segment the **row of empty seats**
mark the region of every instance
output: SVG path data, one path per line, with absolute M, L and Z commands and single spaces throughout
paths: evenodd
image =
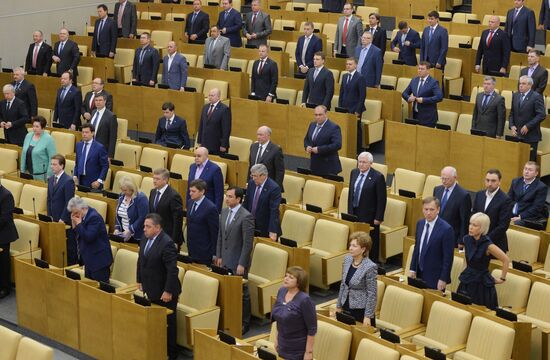
M 25 337 L 19 333 L 11 330 L 4 326 L 0 326 L 0 346 L 1 352 L 0 357 L 4 360 L 27 360 L 31 359 L 36 360 L 53 360 L 54 356 L 54 352 L 52 348 L 47 346 L 28 337 Z

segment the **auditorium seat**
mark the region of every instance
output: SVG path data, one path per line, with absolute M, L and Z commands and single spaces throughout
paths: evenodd
M 510 67 L 509 78 L 510 79 L 519 80 L 521 69 L 526 66 L 523 66 L 523 67 L 520 65 L 513 65 Z
M 313 358 L 317 360 L 348 360 L 352 341 L 352 334 L 350 330 L 346 330 L 338 326 L 325 321 L 317 321 L 317 331 L 313 348 Z
M 367 131 L 362 133 L 367 135 L 363 137 L 363 146 L 368 147 L 369 145 L 382 140 L 383 137 L 384 121 L 381 121 L 381 116 L 383 103 L 379 100 L 365 99 L 365 105 L 366 111 L 363 112 L 361 121 L 363 128 L 366 127 Z
M 351 171 L 356 168 L 357 168 L 357 161 L 355 158 L 351 158 L 340 156 L 339 155 L 339 159 L 342 166 L 342 170 L 338 175 L 342 176 L 344 179 L 344 183 L 349 184 L 350 180 Z
M 333 76 L 334 79 L 338 79 L 340 76 L 340 70 L 327 68 L 328 70 L 332 72 Z
M 145 20 L 151 20 L 151 17 L 162 17 L 162 13 L 160 12 L 154 12 L 146 11 L 142 11 L 140 15 L 140 19 Z
M 117 131 L 117 141 L 119 141 L 123 139 L 129 139 L 128 134 L 128 121 L 127 119 L 119 118 L 117 116 L 117 126 L 118 124 Z
M 505 104 L 506 110 L 510 110 L 511 109 L 513 93 L 511 90 L 502 90 L 501 94 L 504 98 L 505 100 Z M 508 128 L 507 126 L 506 129 Z
M 77 76 L 78 86 L 80 87 L 82 86 L 91 84 L 94 76 L 93 69 L 93 67 L 82 66 L 78 66 L 78 78 Z
M 284 278 L 288 264 L 288 253 L 281 249 L 262 243 L 257 243 L 254 248 L 252 255 L 250 268 L 248 276 L 248 282 L 250 297 L 252 315 L 261 318 L 271 311 L 271 297 L 276 296 Z
M 386 288 L 382 302 L 379 318 L 375 319 L 377 328 L 389 329 L 399 335 L 404 334 L 417 328 L 421 327 L 421 317 L 424 299 L 422 295 L 416 292 L 405 289 L 394 285 L 391 285 Z
M 502 23 L 506 23 L 506 15 L 505 15 L 487 14 L 486 16 L 485 14 L 482 20 L 482 24 L 483 26 L 487 26 L 489 21 L 490 17 L 495 15 L 498 16 L 499 16 L 501 24 Z
M 397 77 L 392 75 L 382 75 L 381 78 L 381 84 L 383 85 L 392 86 L 395 90 L 395 88 L 397 84 Z
M 432 303 L 425 332 L 412 337 L 412 342 L 419 346 L 434 348 L 440 349 L 444 354 L 451 350 L 455 350 L 465 346 L 472 319 L 472 314 L 468 311 L 462 309 L 448 304 L 441 301 L 436 301 Z
M 278 322 L 274 321 L 271 323 L 269 335 L 254 337 L 254 339 L 259 338 L 254 344 L 257 348 L 261 347 L 275 355 L 277 355 L 277 353 L 275 349 L 275 342 L 278 335 L 277 328 L 277 323 Z M 250 340 L 249 343 L 251 343 Z
M 234 136 L 230 136 L 229 143 L 230 153 L 238 156 L 240 161 L 248 163 L 249 159 L 250 151 L 250 146 L 252 145 L 253 141 L 249 139 Z
M 181 175 L 184 180 L 188 180 L 189 169 L 191 164 L 194 164 L 194 158 L 195 157 L 181 154 L 175 154 L 172 159 L 170 170 L 170 172 L 176 173 Z
M 204 79 L 195 77 L 188 77 L 186 86 L 195 88 L 198 93 L 202 93 L 203 92 L 204 84 Z
M 470 134 L 470 131 L 472 127 L 472 114 L 460 114 L 458 118 L 456 129 L 456 131 L 465 134 Z
M 78 44 L 79 54 L 80 52 L 81 56 L 89 56 L 88 50 L 89 50 L 87 45 Z M 78 68 L 80 68 L 79 66 Z M 79 71 L 80 73 L 80 70 Z
M 357 6 L 355 14 L 360 17 L 361 17 L 363 22 L 367 21 L 368 22 L 370 12 L 371 13 L 380 13 L 379 9 L 378 7 L 362 6 Z
M 39 241 L 40 227 L 38 224 L 20 219 L 13 219 L 18 233 L 18 239 L 10 244 L 10 255 L 12 258 L 31 259 L 31 248 L 32 250 L 32 258 L 37 258 L 41 259 L 42 250 L 39 246 Z
M 164 150 L 151 148 L 145 146 L 142 150 L 141 156 L 139 164 L 145 166 L 149 167 L 154 170 L 155 169 L 161 167 L 165 168 L 167 165 L 168 155 L 168 151 Z
M 480 36 L 477 36 L 473 37 L 472 45 L 472 49 L 477 51 L 479 46 L 480 38 Z
M 16 173 L 18 169 L 18 162 L 19 152 L 15 150 L 11 149 L 4 148 L 0 148 L 0 157 L 2 160 L 0 163 L 0 176 L 8 174 L 18 175 Z
M 57 152 L 58 153 L 64 156 L 71 155 L 75 153 L 75 135 L 72 133 L 63 132 L 59 131 L 51 131 L 51 135 L 55 143 Z
M 288 42 L 286 43 L 285 52 L 287 52 L 289 54 L 289 58 L 291 59 L 295 59 L 295 54 L 297 43 L 298 42 Z M 275 23 L 277 23 L 277 20 L 275 20 Z M 282 20 L 285 21 L 289 21 L 287 20 Z M 292 22 L 294 22 L 293 20 Z M 275 28 L 274 30 L 276 30 Z
M 230 95 L 229 92 L 229 86 L 228 82 L 224 81 L 208 79 L 204 82 L 203 93 L 204 98 L 205 96 L 205 104 L 208 103 L 208 95 L 210 90 L 214 88 L 218 88 L 220 91 L 220 101 L 225 102 L 224 100 L 227 100 Z
M 452 19 L 452 13 L 447 11 L 439 11 L 440 19 L 440 21 L 444 21 L 443 22 L 447 21 L 451 21 Z
M 335 213 L 334 212 L 332 213 L 334 217 L 341 218 L 341 213 L 348 213 L 348 201 L 349 187 L 343 187 L 339 195 L 338 204 L 338 205 L 337 209 Z
M 364 338 L 359 343 L 356 354 L 355 360 L 366 360 L 370 359 L 385 360 L 399 360 L 400 354 L 398 351 L 382 344 L 381 342 L 376 342 L 372 339 Z
M 450 126 L 452 131 L 455 131 L 456 129 L 458 117 L 458 113 L 452 111 L 438 110 L 437 109 L 438 115 L 438 119 L 437 123 L 439 124 L 446 125 Z
M 133 181 L 137 188 L 139 188 L 141 184 L 142 179 L 142 175 L 121 170 L 116 172 L 113 182 L 112 187 L 112 192 L 117 193 L 117 194 L 121 192 L 120 187 L 120 180 L 124 177 L 128 177 Z
M 38 107 L 37 110 L 37 115 L 43 116 L 47 121 L 49 127 L 50 125 L 51 127 L 52 116 L 53 110 L 51 109 L 40 107 Z
M 309 12 L 320 12 L 318 11 L 322 8 L 322 4 L 312 3 L 308 3 L 307 6 L 306 11 Z
M 141 184 L 139 188 L 139 191 L 143 192 L 147 197 L 149 197 L 150 191 L 154 188 L 153 179 L 152 177 L 146 176 L 148 177 L 143 177 Z
M 166 21 L 175 21 L 173 20 L 177 18 L 182 19 L 186 19 L 187 14 L 183 13 L 175 13 L 169 12 L 171 13 L 166 13 L 165 18 Z
M 327 53 L 333 54 L 333 45 L 334 45 L 337 26 L 337 24 L 328 23 L 324 23 L 322 31 L 322 34 L 326 35 L 327 39 Z M 308 7 L 310 6 L 317 5 L 321 5 L 319 4 L 309 4 Z
M 14 202 L 16 207 L 19 207 L 22 189 L 24 184 L 21 182 L 2 178 L 1 181 L 2 186 L 6 188 L 13 196 L 14 198 Z
M 403 201 L 387 197 L 387 201 L 384 216 L 384 220 L 380 226 L 380 258 L 384 263 L 388 258 L 403 252 L 403 238 L 407 235 L 408 227 L 404 224 L 406 212 L 406 203 Z
M 187 53 L 180 53 L 186 58 L 188 65 L 188 67 L 196 67 L 198 56 L 199 55 Z M 190 86 L 188 82 L 186 85 L 186 86 Z M 188 79 L 189 81 L 189 76 Z
M 529 278 L 512 273 L 508 273 L 506 277 L 506 282 L 495 286 L 496 288 L 499 307 L 503 307 L 510 311 L 517 313 L 525 311 L 529 296 L 531 285 L 531 281 Z M 491 274 L 496 278 L 501 278 L 502 271 L 499 269 L 494 269 Z
M 116 144 L 115 150 L 114 159 L 122 161 L 125 167 L 133 169 L 136 169 L 138 164 L 139 164 L 142 151 L 142 147 L 138 145 L 123 143 L 120 142 Z
M 54 360 L 54 352 L 52 348 L 27 337 L 23 337 L 19 342 L 17 351 L 17 355 L 14 360 L 26 360 L 30 359 L 35 360 Z
M 550 245 L 546 253 L 544 267 L 541 269 L 536 270 L 532 273 L 546 278 L 550 278 Z
M 512 229 L 508 229 L 506 232 L 509 247 L 508 256 L 510 260 L 521 261 L 527 261 L 531 265 L 537 262 L 540 243 L 540 236 L 535 235 Z
M 204 68 L 204 57 L 203 55 L 199 55 L 197 58 L 196 67 L 199 68 Z
M 380 172 L 384 177 L 386 179 L 387 177 L 388 169 L 387 165 L 379 163 L 374 162 L 371 166 L 376 170 Z
M 89 206 L 93 208 L 100 214 L 104 221 L 107 221 L 107 216 L 108 206 L 107 202 L 97 199 L 89 197 L 83 197 L 83 199 L 88 205 Z M 107 225 L 107 230 L 108 228 L 108 223 Z
M 246 59 L 244 59 L 230 58 L 228 64 L 229 67 L 239 68 L 242 72 L 245 72 L 247 70 L 248 60 Z
M 121 83 L 125 84 L 131 82 L 132 78 L 132 74 L 133 62 L 135 54 L 135 49 L 116 48 L 116 53 L 114 58 L 115 74 L 115 79 Z
M 459 48 L 460 43 L 461 44 L 471 44 L 472 40 L 472 36 L 463 35 L 449 34 L 449 42 L 448 46 L 454 48 Z
M 227 163 L 219 161 L 211 161 L 216 164 L 220 167 L 220 169 L 222 174 L 223 182 L 224 183 L 226 188 L 227 188 Z
M 285 174 L 283 181 L 283 186 L 285 191 L 282 193 L 282 197 L 286 198 L 287 204 L 302 204 L 303 193 L 303 189 L 305 185 L 305 179 L 302 177 Z
M 115 287 L 118 288 L 124 287 L 128 285 L 132 285 L 137 283 L 136 277 L 138 256 L 140 255 L 136 252 L 124 249 L 119 249 L 116 253 L 114 260 L 113 269 L 111 273 L 110 280 L 110 284 Z
M 422 194 L 422 198 L 427 198 L 425 197 L 433 196 L 433 191 L 435 187 L 441 185 L 441 180 L 440 176 L 431 175 L 427 175 Z
M 292 210 L 286 210 L 283 215 L 281 223 L 282 234 L 281 237 L 296 241 L 299 248 L 300 247 L 311 244 L 316 220 L 316 218 L 309 214 Z
M 392 188 L 392 193 L 397 194 L 399 189 L 407 190 L 415 193 L 417 197 L 421 195 L 424 186 L 426 175 L 422 173 L 410 170 L 400 168 L 396 168 L 393 181 Z
M 268 45 L 270 48 L 273 47 L 278 47 L 282 49 L 284 52 L 284 50 L 286 46 L 286 42 L 282 40 L 270 40 L 272 39 L 268 40 Z M 249 62 L 253 64 L 254 61 L 251 61 Z M 250 67 L 250 64 L 249 65 Z M 279 70 L 280 72 L 280 69 Z
M 291 1 L 287 3 L 285 9 L 287 11 L 297 11 L 296 8 L 303 8 L 304 10 L 306 9 L 308 4 L 305 2 L 297 2 Z
M 550 297 L 550 285 L 542 282 L 534 282 L 528 300 L 526 311 L 522 314 L 518 314 L 518 321 L 531 323 L 538 329 L 533 329 L 532 338 L 535 334 L 540 336 L 540 331 L 550 329 L 550 308 L 548 305 L 548 300 Z M 540 351 L 540 338 L 532 340 L 532 349 Z M 534 344 L 537 347 L 533 347 Z
M 477 316 L 473 319 L 469 334 L 465 350 L 455 353 L 453 360 L 499 360 L 510 359 L 514 342 L 515 331 L 511 328 L 481 316 Z
M 446 289 L 447 291 L 456 292 L 460 283 L 459 278 L 460 275 L 464 269 L 464 258 L 460 256 L 454 255 L 453 257 L 453 261 L 451 269 L 451 283 L 446 285 Z
M 158 30 L 153 30 L 151 34 L 151 40 L 154 45 L 155 48 L 159 50 L 160 54 L 160 56 L 163 56 L 163 49 L 167 48 L 169 42 L 173 40 L 173 35 L 172 31 Z
M 467 24 L 469 19 L 476 20 L 477 20 L 477 14 L 460 13 L 456 12 L 458 13 L 454 13 L 452 18 L 452 22 L 459 23 Z
M 326 212 L 334 209 L 334 203 L 335 193 L 336 189 L 334 184 L 313 180 L 307 180 L 304 187 L 303 194 L 303 202 L 304 206 L 308 204 L 317 206 L 321 208 L 323 212 Z
M 448 89 L 448 95 L 454 95 L 461 96 L 464 80 L 461 76 L 462 64 L 462 59 L 451 58 L 447 57 L 446 61 L 444 77 L 446 84 L 446 89 Z
M 185 272 L 182 283 L 182 287 L 177 306 L 177 344 L 191 349 L 194 343 L 193 333 L 195 329 L 217 329 L 219 323 L 220 309 L 217 305 L 217 300 L 219 288 L 219 282 L 216 278 L 191 270 Z
M 284 88 L 280 88 L 278 87 L 276 91 L 277 93 L 277 98 L 281 99 L 285 99 L 289 101 L 289 105 L 290 103 L 292 105 L 296 103 L 297 90 L 293 89 Z
M 46 215 L 47 211 L 47 187 L 38 186 L 30 184 L 24 184 L 22 189 L 19 203 L 19 207 L 23 210 L 25 215 L 36 215 L 41 213 Z
M 537 151 L 537 161 L 540 165 L 540 176 L 542 177 L 550 174 L 550 129 L 545 127 L 541 127 L 542 139 L 539 143 Z
M 296 22 L 295 20 L 291 20 L 275 19 L 274 21 L 273 30 L 284 30 L 285 27 L 290 28 L 296 29 Z
M 393 60 L 398 60 L 399 54 L 396 52 L 391 51 L 391 49 L 388 49 L 384 54 L 384 63 L 387 64 L 392 64 Z M 392 39 L 393 41 L 393 36 Z
M 341 276 L 342 264 L 344 257 L 347 253 L 349 230 L 349 226 L 333 221 L 319 219 L 315 225 L 311 246 L 303 247 L 310 250 L 310 284 L 319 288 L 326 289 L 332 284 L 341 281 Z
M 0 353 L 0 360 L 12 360 L 16 358 L 17 351 L 19 343 L 23 336 L 17 332 L 11 330 L 4 326 L 0 326 L 0 349 L 3 349 Z
M 396 90 L 397 91 L 401 93 L 406 89 L 411 81 L 411 78 L 403 77 L 399 77 L 397 81 Z

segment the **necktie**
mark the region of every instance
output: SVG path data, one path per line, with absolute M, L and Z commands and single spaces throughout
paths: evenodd
M 255 164 L 258 164 L 260 159 L 261 159 L 262 147 L 262 145 L 259 145 L 259 147 L 257 155 L 255 162 Z
M 144 255 L 146 255 L 150 249 L 153 243 L 153 239 L 148 239 L 148 240 L 145 247 L 144 251 Z
M 64 47 L 64 42 L 61 42 L 58 49 L 58 54 L 59 56 L 62 52 Z
M 95 107 L 95 94 L 93 91 L 92 94 L 90 98 L 90 102 L 89 106 L 90 110 L 93 110 Z
M 353 207 L 356 208 L 359 206 L 360 197 L 361 195 L 362 183 L 365 175 L 362 172 L 357 179 L 354 191 L 353 203 Z
M 228 214 L 225 226 L 226 230 L 227 230 L 227 228 L 231 222 L 232 214 L 233 214 L 233 210 L 230 209 Z
M 522 188 L 522 193 L 525 193 L 529 186 L 529 184 L 526 184 L 524 181 Z
M 434 30 L 434 28 L 432 27 L 430 27 L 430 30 L 428 42 L 429 43 L 431 42 Z
M 6 110 L 9 111 L 11 103 L 11 101 L 7 101 L 6 106 Z
M 83 161 L 82 171 L 82 175 L 86 175 L 86 170 L 87 154 L 87 150 L 88 142 L 84 142 L 84 144 L 82 154 L 84 160 Z
M 516 9 L 514 13 L 513 20 L 514 23 L 519 13 L 519 9 Z
M 369 48 L 365 47 L 364 49 L 363 47 L 360 53 L 359 64 L 358 62 L 357 70 L 360 74 L 364 75 L 366 75 L 362 73 L 362 68 L 365 60 L 368 53 Z
M 261 193 L 261 186 L 258 186 L 256 189 L 252 205 L 251 213 L 254 217 L 255 216 L 256 210 L 258 203 L 259 198 Z
M 96 112 L 92 121 L 92 124 L 97 134 L 97 125 L 99 118 L 99 111 L 96 111 Z
M 417 90 L 417 95 L 415 96 L 419 96 L 420 91 L 424 83 L 424 79 L 422 78 L 420 78 L 420 80 Z
M 195 212 L 197 208 L 197 204 L 198 203 L 194 202 L 191 210 L 189 213 L 189 215 L 193 215 Z
M 313 80 L 315 81 L 318 75 L 319 71 L 319 70 L 317 67 L 314 72 Z
M 212 114 L 214 108 L 214 104 L 211 104 L 207 114 L 207 117 L 210 118 Z
M 125 3 L 122 3 L 119 8 L 118 16 L 117 20 L 117 24 L 119 29 L 122 28 L 122 22 L 123 14 L 125 6 Z
M 154 201 L 153 206 L 156 212 L 158 204 L 160 199 L 161 193 L 158 189 L 156 192 L 156 193 Z
M 166 129 L 168 129 L 171 125 L 172 124 L 172 120 L 168 120 L 166 124 Z
M 103 29 L 104 23 L 105 20 L 103 18 L 100 22 L 98 29 L 98 34 L 101 33 L 102 29 Z M 98 37 L 98 44 L 99 42 L 99 35 Z
M 487 105 L 488 101 L 488 100 L 490 97 L 490 95 L 488 94 L 484 94 L 484 98 L 482 104 L 482 109 L 485 109 Z
M 21 83 L 22 82 L 17 82 L 14 89 L 16 91 L 18 91 L 20 87 Z
M 376 28 L 370 28 L 370 31 L 372 35 L 374 35 L 375 29 Z
M 429 233 L 430 229 L 429 223 L 426 222 L 425 227 L 425 232 L 424 236 L 422 240 L 420 252 L 419 264 L 421 271 L 423 268 L 424 257 L 428 243 L 429 237 Z
M 523 103 L 525 98 L 525 93 L 523 93 L 521 94 L 520 103 L 520 107 Z
M 305 58 L 307 49 L 310 39 L 311 38 L 306 37 L 304 40 L 304 44 L 302 50 L 302 54 L 301 58 L 302 62 L 303 65 L 307 65 L 306 64 Z
M 37 45 L 35 45 L 33 53 L 32 63 L 32 67 L 35 68 L 36 68 L 37 64 L 37 57 L 39 49 L 39 46 Z
M 322 127 L 321 125 L 317 125 L 312 135 L 312 139 L 314 142 L 316 138 Z
M 260 60 L 260 64 L 258 70 L 258 74 L 261 74 L 262 72 L 265 60 Z
M 441 212 L 443 212 L 445 207 L 448 200 L 449 193 L 449 189 L 445 189 L 444 194 L 441 201 Z
M 229 12 L 230 11 L 226 11 L 224 15 L 224 21 L 227 19 Z
M 54 176 L 54 187 L 57 186 L 58 181 L 58 177 L 56 176 Z
M 193 25 L 196 18 L 197 14 L 198 13 L 194 12 L 191 20 L 191 25 L 192 23 Z
M 140 52 L 139 63 L 140 66 L 143 62 L 143 60 L 145 53 L 145 48 L 142 48 Z
M 491 30 L 487 39 L 487 46 L 490 46 L 494 33 L 495 32 Z
M 342 44 L 345 44 L 346 39 L 347 35 L 349 20 L 347 17 L 346 18 L 343 29 L 342 38 Z
M 258 13 L 254 13 L 253 15 L 252 22 L 252 27 L 254 25 L 256 20 L 257 14 Z
M 62 103 L 64 99 L 68 90 L 66 89 L 68 88 L 64 88 L 61 93 L 61 101 Z
M 348 85 L 353 77 L 353 74 L 348 74 L 346 85 Z

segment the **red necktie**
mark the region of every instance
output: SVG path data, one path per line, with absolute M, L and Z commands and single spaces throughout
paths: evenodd
M 211 103 L 210 108 L 207 114 L 207 116 L 209 119 L 212 113 L 214 108 L 214 104 L 212 104 Z
M 253 26 L 256 20 L 257 14 L 258 13 L 254 13 L 252 20 L 252 26 Z
M 346 16 L 346 19 L 344 25 L 342 36 L 342 43 L 345 43 L 348 29 L 348 24 L 349 20 Z
M 32 63 L 32 67 L 35 68 L 36 68 L 37 64 L 37 57 L 39 49 L 39 46 L 35 45 L 33 54 Z
M 90 103 L 89 107 L 91 111 L 92 110 L 95 108 L 95 93 L 93 92 L 90 99 Z
M 490 46 L 494 33 L 494 31 L 490 31 L 489 38 L 488 36 L 487 42 L 487 46 Z
M 258 70 L 258 74 L 261 74 L 263 69 L 264 63 L 265 60 L 260 60 L 260 65 Z

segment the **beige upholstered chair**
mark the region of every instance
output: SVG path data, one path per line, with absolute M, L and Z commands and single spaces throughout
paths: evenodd
M 128 133 L 127 135 L 128 129 L 128 121 L 127 119 L 119 118 L 117 116 L 117 126 L 118 124 L 117 131 L 117 140 L 126 139 L 128 139 Z
M 303 203 L 317 206 L 321 208 L 323 212 L 325 212 L 334 209 L 334 199 L 336 190 L 335 185 L 328 183 L 320 181 L 312 180 L 307 180 L 304 187 L 303 194 Z
M 547 253 L 546 253 L 544 266 L 542 269 L 538 269 L 533 272 L 536 275 L 542 276 L 548 279 L 549 277 L 550 279 L 550 247 L 548 247 Z
M 116 53 L 114 58 L 115 74 L 115 79 L 122 83 L 130 83 L 132 78 L 132 74 L 133 62 L 135 54 L 135 50 L 131 49 L 117 48 Z
M 465 350 L 457 352 L 454 356 L 454 360 L 499 360 L 510 359 L 511 357 L 515 334 L 515 331 L 511 328 L 480 316 L 473 318 Z
M 540 236 L 535 235 L 512 229 L 508 229 L 506 233 L 508 240 L 509 251 L 508 255 L 511 260 L 522 261 L 527 261 L 530 265 L 537 261 L 540 243 Z
M 19 237 L 15 242 L 11 243 L 10 250 L 10 255 L 12 258 L 31 259 L 31 247 L 32 249 L 32 258 L 41 258 L 42 251 L 39 247 L 39 242 L 40 226 L 37 224 L 19 219 L 13 219 L 16 226 Z M 29 246 L 29 240 L 31 243 Z
M 453 263 L 451 269 L 451 283 L 446 285 L 448 286 L 445 288 L 449 291 L 456 292 L 458 288 L 460 282 L 459 281 L 459 277 L 462 272 L 464 269 L 464 258 L 459 256 L 454 255 L 456 256 L 453 256 Z
M 49 127 L 50 124 L 51 125 L 53 110 L 51 109 L 39 107 L 37 109 L 37 115 L 43 116 L 47 121 Z
M 445 66 L 445 72 L 444 79 L 449 90 L 448 91 L 450 95 L 454 95 L 461 96 L 464 80 L 461 76 L 462 64 L 462 59 L 451 58 L 447 58 L 447 62 Z
M 203 95 L 205 98 L 205 103 L 208 102 L 208 94 L 212 88 L 218 88 L 220 91 L 220 101 L 222 101 L 228 99 L 229 93 L 229 83 L 225 81 L 207 79 L 204 84 L 203 91 Z
M 386 180 L 387 177 L 388 169 L 387 165 L 379 163 L 373 162 L 372 167 L 373 168 L 378 171 L 383 175 Z
M 512 273 L 508 273 L 506 277 L 506 282 L 496 285 L 498 304 L 501 307 L 507 308 L 511 311 L 516 312 L 524 312 L 528 302 L 529 294 L 531 287 L 531 281 L 529 278 Z M 499 269 L 494 269 L 492 272 L 493 277 L 500 278 L 502 271 Z
M 2 349 L 0 356 L 0 360 L 12 360 L 16 358 L 19 343 L 23 336 L 17 332 L 11 330 L 3 326 L 0 326 L 0 349 Z
M 119 160 L 123 162 L 125 167 L 136 169 L 139 163 L 142 151 L 142 147 L 138 145 L 131 144 L 125 143 L 120 143 L 120 142 L 116 144 L 115 151 L 114 159 Z
M 195 88 L 197 92 L 201 93 L 203 91 L 204 83 L 204 79 L 195 77 L 188 77 L 186 86 Z
M 17 351 L 17 355 L 14 360 L 25 360 L 29 359 L 36 360 L 53 360 L 54 356 L 54 352 L 52 348 L 42 344 L 38 342 L 27 337 L 23 337 L 19 342 Z
M 311 246 L 304 246 L 310 250 L 310 284 L 317 287 L 326 289 L 332 284 L 341 280 L 341 269 L 344 256 L 347 254 L 347 246 L 349 231 L 349 226 L 328 220 L 321 219 L 316 222 Z
M 20 200 L 23 187 L 24 183 L 16 181 L 7 179 L 1 179 L 1 184 L 7 189 L 11 192 L 14 198 L 14 202 L 16 207 L 19 207 L 20 203 Z
M 77 66 L 78 70 L 78 79 L 77 77 L 78 82 L 78 86 L 82 86 L 91 84 L 93 79 L 93 67 L 81 66 Z
M 348 360 L 350 351 L 352 335 L 351 332 L 335 325 L 324 321 L 318 321 L 317 326 L 318 326 L 315 338 L 313 353 L 313 358 L 317 360 Z
M 19 207 L 23 210 L 25 215 L 35 215 L 40 213 L 45 214 L 47 213 L 47 187 L 43 187 L 29 184 L 25 184 L 22 189 L 19 203 Z
M 383 222 L 380 226 L 380 256 L 382 261 L 384 261 L 388 258 L 403 252 L 403 238 L 407 235 L 408 229 L 407 225 L 404 224 L 406 212 L 406 202 L 388 197 Z
M 168 151 L 146 147 L 144 147 L 142 151 L 140 160 L 139 164 L 145 166 L 149 167 L 154 170 L 155 168 L 164 167 L 164 169 L 167 165 L 168 155 Z
M 285 10 L 290 11 L 299 11 L 295 9 L 298 8 L 302 8 L 303 10 L 301 11 L 304 11 L 307 7 L 308 4 L 304 2 L 297 2 L 291 1 L 286 4 Z
M 277 292 L 281 285 L 288 265 L 288 252 L 268 245 L 263 243 L 258 243 L 254 248 L 248 277 L 248 281 L 251 304 L 251 309 L 252 315 L 262 318 L 271 311 L 271 296 L 276 296 Z
M 397 334 L 403 334 L 409 331 L 420 327 L 423 303 L 424 299 L 422 295 L 416 292 L 407 290 L 393 285 L 386 287 L 382 303 L 379 316 L 376 320 L 377 327 L 392 330 Z
M 282 195 L 286 200 L 288 204 L 302 204 L 303 191 L 305 184 L 305 179 L 301 177 L 297 176 L 290 175 L 285 173 L 283 181 L 284 192 Z
M 371 144 L 382 140 L 384 124 L 384 121 L 381 120 L 382 108 L 382 101 L 378 100 L 366 99 L 365 104 L 366 111 L 363 112 L 361 122 L 363 127 L 367 127 L 368 131 L 365 133 L 369 136 L 363 138 L 363 143 L 366 147 Z
M 361 17 L 363 21 L 368 21 L 369 15 L 371 13 L 380 13 L 379 8 L 375 7 L 365 6 L 357 6 L 356 11 L 356 15 Z
M 180 19 L 186 19 L 187 14 L 183 13 L 166 13 L 165 16 L 165 20 L 168 21 L 177 21 Z
M 61 154 L 65 156 L 69 155 L 74 154 L 75 150 L 75 135 L 71 133 L 62 132 L 58 131 L 52 131 L 51 134 L 56 146 L 57 153 Z
M 356 353 L 355 360 L 366 360 L 370 359 L 385 360 L 399 360 L 400 354 L 398 351 L 382 344 L 381 342 L 376 342 L 373 340 L 367 338 L 363 338 L 360 342 Z
M 458 132 L 466 134 L 470 134 L 470 131 L 472 127 L 472 115 L 470 114 L 460 114 L 458 118 L 458 120 L 456 130 Z
M 120 184 L 120 180 L 124 177 L 128 177 L 133 180 L 133 181 L 138 189 L 141 185 L 142 177 L 140 174 L 127 172 L 125 171 L 118 171 L 116 172 L 112 187 L 112 192 L 116 193 L 120 193 L 121 192 L 119 182 Z
M 147 177 L 143 177 L 141 184 L 139 188 L 139 191 L 143 192 L 148 198 L 151 191 L 154 187 L 153 178 L 148 176 Z
M 441 180 L 440 176 L 430 175 L 429 174 L 426 178 L 422 194 L 422 198 L 427 198 L 425 197 L 433 196 L 433 191 L 435 187 L 441 185 Z
M 543 358 L 541 351 L 548 352 L 548 348 L 543 349 L 542 338 L 543 332 L 547 333 L 550 328 L 550 308 L 548 305 L 548 300 L 550 297 L 550 285 L 540 282 L 534 282 L 531 291 L 525 313 L 518 315 L 518 321 L 532 323 L 534 327 L 532 330 L 531 339 L 531 351 L 532 358 Z
M 19 155 L 18 151 L 12 149 L 0 148 L 0 158 L 3 161 L 0 161 L 0 176 L 17 172 L 18 168 L 18 161 Z
M 228 64 L 229 67 L 237 68 L 241 70 L 242 72 L 246 72 L 248 63 L 248 59 L 244 59 L 230 58 Z
M 550 174 L 550 129 L 541 127 L 542 139 L 539 144 L 537 151 L 538 162 L 540 165 L 540 177 Z
M 277 353 L 275 349 L 275 343 L 277 336 L 278 332 L 277 331 L 277 322 L 273 321 L 271 325 L 270 333 L 266 336 L 265 336 L 260 339 L 258 339 L 254 345 L 258 348 L 261 347 L 265 347 L 266 350 L 276 355 Z
M 477 14 L 458 13 L 454 13 L 452 18 L 452 22 L 459 23 L 467 24 L 469 19 L 472 19 L 477 20 Z
M 136 252 L 124 249 L 119 249 L 116 254 L 114 261 L 113 268 L 110 279 L 110 284 L 116 287 L 124 287 L 128 285 L 132 285 L 137 283 L 136 276 L 137 269 L 138 253 Z
M 449 44 L 448 42 L 449 47 L 458 48 L 460 44 L 471 44 L 472 42 L 472 38 L 471 36 L 463 35 L 449 34 Z
M 158 30 L 153 30 L 151 34 L 151 40 L 153 43 L 155 48 L 159 50 L 160 51 L 162 51 L 162 49 L 166 49 L 168 45 L 168 42 L 172 41 L 173 37 L 172 31 Z
M 276 91 L 277 91 L 277 97 L 280 99 L 284 99 L 289 101 L 289 104 L 295 104 L 296 100 L 297 92 L 295 89 L 281 88 L 278 87 Z
M 292 240 L 297 242 L 298 247 L 311 244 L 316 220 L 314 216 L 304 213 L 292 210 L 286 210 L 283 216 L 281 224 L 282 232 L 282 237 Z
M 154 12 L 146 11 L 142 11 L 140 15 L 140 19 L 145 20 L 151 20 L 151 17 L 162 17 L 162 13 L 160 12 Z
M 392 186 L 392 192 L 396 194 L 401 189 L 414 192 L 419 197 L 422 193 L 425 181 L 426 175 L 422 173 L 410 170 L 400 168 L 396 168 Z
M 457 123 L 458 117 L 458 113 L 452 111 L 438 110 L 438 124 L 451 126 L 450 127 L 452 131 L 456 130 Z
M 108 206 L 107 202 L 95 198 L 87 197 L 83 197 L 83 199 L 88 205 L 89 206 L 95 209 L 102 217 L 104 221 L 107 221 L 107 216 Z
M 179 154 L 175 154 L 172 160 L 170 171 L 176 173 L 181 174 L 183 180 L 187 180 L 188 178 L 190 165 L 194 163 L 194 157 L 186 155 Z
M 250 153 L 250 146 L 252 145 L 253 141 L 249 139 L 234 136 L 230 136 L 229 143 L 230 141 L 230 153 L 239 156 L 239 160 L 243 162 L 248 162 Z

